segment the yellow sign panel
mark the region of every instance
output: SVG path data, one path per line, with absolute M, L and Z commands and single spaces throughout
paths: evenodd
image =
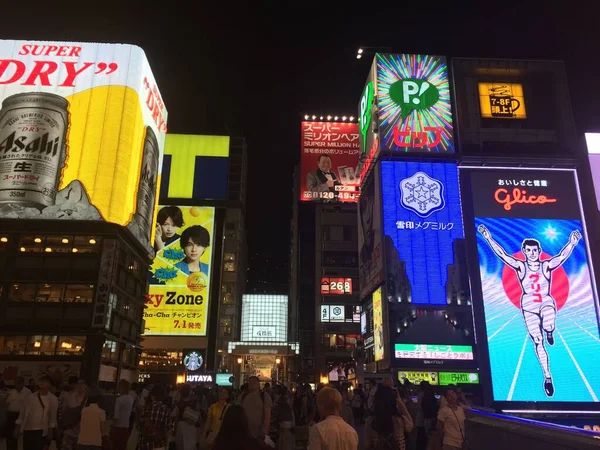
M 211 207 L 162 206 L 158 209 L 155 242 L 156 257 L 150 269 L 149 292 L 144 313 L 146 336 L 158 335 L 185 336 L 205 336 L 207 332 L 207 321 L 210 292 L 215 209 Z
M 374 334 L 374 351 L 375 361 L 380 361 L 384 359 L 384 338 L 383 321 L 382 298 L 382 289 L 380 286 L 373 294 L 373 312 Z
M 404 380 L 409 380 L 412 384 L 419 385 L 422 381 L 426 381 L 433 385 L 438 385 L 439 381 L 438 372 L 428 372 L 398 371 L 398 380 L 404 383 Z
M 518 83 L 479 82 L 478 86 L 481 114 L 481 118 L 510 119 L 526 119 L 527 117 L 525 101 L 522 84 Z
M 0 215 L 1 219 L 102 220 L 128 227 L 141 243 L 151 250 L 154 211 L 159 188 L 167 113 L 144 52 L 137 46 L 116 44 L 0 40 Z
M 228 157 L 230 140 L 229 136 L 211 136 L 197 135 L 167 134 L 165 146 L 165 155 L 171 155 L 171 165 L 169 177 L 168 198 L 193 198 L 193 190 L 195 178 L 195 165 L 197 156 L 211 157 Z

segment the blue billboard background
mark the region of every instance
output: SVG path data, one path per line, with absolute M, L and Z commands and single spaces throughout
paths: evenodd
M 455 263 L 454 248 L 454 240 L 464 238 L 459 188 L 457 164 L 451 163 L 426 163 L 399 161 L 381 161 L 384 234 L 391 239 L 397 253 L 397 258 L 405 263 L 406 276 L 410 284 L 412 304 L 447 305 L 447 296 L 448 266 Z
M 591 282 L 584 236 L 575 247 L 572 253 L 560 268 L 552 272 L 551 291 L 557 305 L 555 341 L 551 347 L 544 337 L 544 346 L 548 354 L 549 364 L 555 390 L 554 394 L 550 399 L 543 390 L 544 375 L 534 349 L 534 344 L 527 331 L 519 303 L 522 290 L 519 285 L 512 289 L 509 278 L 517 276 L 493 252 L 481 233 L 477 231 L 477 241 L 494 397 L 495 401 L 532 401 L 597 402 L 600 394 L 600 360 L 598 356 L 600 341 L 594 295 Z M 475 218 L 475 230 L 482 224 L 488 229 L 493 239 L 510 255 L 522 260 L 521 245 L 524 239 L 533 238 L 539 241 L 543 252 L 541 260 L 557 255 L 565 245 L 573 231 L 578 231 L 585 236 L 580 220 L 555 219 Z

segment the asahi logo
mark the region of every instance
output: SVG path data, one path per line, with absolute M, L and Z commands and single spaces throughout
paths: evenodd
M 0 143 L 0 152 L 6 153 L 10 152 L 17 153 L 23 151 L 27 153 L 37 153 L 56 156 L 60 147 L 60 136 L 57 136 L 54 140 L 49 140 L 49 133 L 47 132 L 41 136 L 27 143 L 28 135 L 16 135 L 16 131 L 14 131 L 1 142 Z

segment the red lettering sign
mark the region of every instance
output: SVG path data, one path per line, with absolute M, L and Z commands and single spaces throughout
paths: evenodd
M 527 191 L 516 188 L 510 194 L 507 189 L 501 188 L 495 191 L 494 198 L 497 203 L 502 204 L 506 211 L 510 211 L 515 204 L 537 204 L 556 203 L 558 199 L 546 197 L 545 195 L 527 195 Z

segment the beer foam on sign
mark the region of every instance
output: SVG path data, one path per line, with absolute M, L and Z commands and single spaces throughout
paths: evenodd
M 70 42 L 0 40 L 0 100 L 3 104 L 0 113 L 0 218 L 19 218 L 103 220 L 128 227 L 146 248 L 151 249 L 154 213 L 159 186 L 167 118 L 167 112 L 145 54 L 141 48 L 132 45 Z M 36 111 L 51 111 L 50 117 L 67 116 L 66 143 L 60 142 L 61 160 L 58 169 L 50 164 L 44 135 L 59 122 L 35 116 Z M 47 94 L 53 94 L 67 100 L 66 111 L 61 110 Z M 55 183 L 48 183 L 48 170 Z M 44 186 L 38 178 L 43 171 Z M 6 99 L 16 95 L 7 105 Z M 74 202 L 72 191 L 78 200 Z

